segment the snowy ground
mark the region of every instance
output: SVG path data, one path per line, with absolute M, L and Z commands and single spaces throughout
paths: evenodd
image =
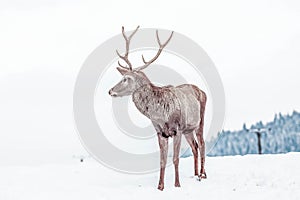
M 191 157 L 182 159 L 180 161 L 181 188 L 176 188 L 173 186 L 174 176 L 173 167 L 168 167 L 166 173 L 165 189 L 163 192 L 156 190 L 158 179 L 158 173 L 143 175 L 135 175 L 121 174 L 110 170 L 102 166 L 91 158 L 81 163 L 76 159 L 67 164 L 51 164 L 36 166 L 1 166 L 0 175 L 0 199 L 5 200 L 20 199 L 24 200 L 47 199 L 70 199 L 74 200 L 91 199 L 169 199 L 207 199 L 212 200 L 231 199 L 249 199 L 253 200 L 266 199 L 296 199 L 300 199 L 300 170 L 299 166 L 300 158 L 300 153 L 288 153 L 290 154 L 272 155 L 254 155 L 227 157 L 211 157 L 207 158 L 207 167 L 208 179 L 200 182 L 193 177 L 193 162 Z

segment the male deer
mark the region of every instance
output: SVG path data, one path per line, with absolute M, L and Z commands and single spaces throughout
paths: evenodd
M 164 189 L 164 177 L 167 158 L 168 144 L 168 138 L 172 136 L 174 145 L 173 160 L 175 168 L 175 187 L 180 187 L 178 170 L 181 139 L 182 134 L 184 135 L 193 152 L 194 160 L 194 174 L 200 178 L 207 178 L 204 167 L 205 161 L 205 145 L 203 137 L 204 115 L 207 95 L 195 85 L 187 84 L 180 85 L 175 87 L 171 86 L 158 87 L 151 83 L 147 77 L 142 71 L 157 59 L 164 48 L 172 38 L 173 31 L 165 43 L 161 43 L 158 34 L 156 30 L 156 37 L 159 45 L 159 49 L 155 56 L 147 62 L 142 54 L 143 65 L 134 69 L 128 58 L 130 41 L 139 28 L 139 25 L 128 38 L 124 31 L 124 27 L 122 27 L 122 33 L 126 43 L 126 50 L 123 56 L 116 50 L 117 55 L 128 65 L 124 67 L 119 61 L 117 69 L 123 76 L 122 80 L 109 90 L 109 94 L 113 97 L 121 97 L 131 95 L 134 103 L 139 111 L 151 120 L 154 127 L 157 133 L 160 150 L 160 177 L 158 187 L 159 191 Z M 201 159 L 201 164 L 200 175 L 198 172 L 198 148 L 199 148 Z M 194 131 L 196 135 L 199 145 L 199 147 L 194 137 Z

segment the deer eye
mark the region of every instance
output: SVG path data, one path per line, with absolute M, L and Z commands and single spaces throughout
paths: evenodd
M 127 78 L 125 78 L 124 77 L 123 82 L 127 82 Z

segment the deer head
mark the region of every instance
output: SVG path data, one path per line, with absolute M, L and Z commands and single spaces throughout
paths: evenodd
M 122 27 L 122 34 L 125 40 L 126 44 L 126 48 L 125 53 L 123 56 L 116 50 L 117 55 L 127 64 L 126 66 L 122 65 L 119 60 L 117 64 L 121 67 L 117 67 L 117 69 L 121 74 L 123 77 L 120 82 L 115 85 L 114 87 L 109 90 L 109 94 L 113 97 L 119 97 L 131 95 L 135 90 L 144 85 L 150 83 L 150 81 L 147 77 L 147 76 L 141 71 L 147 67 L 157 59 L 161 53 L 163 49 L 168 43 L 172 37 L 173 35 L 173 31 L 170 36 L 165 43 L 161 44 L 158 34 L 158 30 L 156 30 L 156 35 L 157 41 L 159 45 L 159 49 L 155 56 L 150 60 L 148 61 L 147 62 L 142 54 L 142 58 L 144 65 L 141 66 L 136 68 L 133 68 L 131 63 L 128 58 L 129 52 L 129 48 L 130 42 L 133 36 L 137 31 L 139 27 L 139 25 L 131 34 L 128 38 L 124 31 L 124 27 Z

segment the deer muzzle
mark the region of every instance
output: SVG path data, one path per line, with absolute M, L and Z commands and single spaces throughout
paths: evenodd
M 111 88 L 108 93 L 109 93 L 109 95 L 113 97 L 117 97 L 117 93 L 115 93 L 114 90 L 113 92 Z

